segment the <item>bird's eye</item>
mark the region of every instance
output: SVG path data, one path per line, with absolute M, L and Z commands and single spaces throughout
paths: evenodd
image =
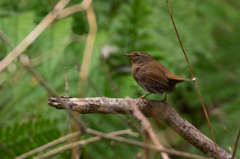
M 135 54 L 135 56 L 139 56 L 139 54 Z

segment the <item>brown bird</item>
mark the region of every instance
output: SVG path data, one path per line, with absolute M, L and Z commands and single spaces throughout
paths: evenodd
M 147 96 L 153 93 L 156 94 L 162 95 L 162 93 L 166 93 L 165 96 L 164 101 L 166 101 L 167 92 L 168 93 L 173 92 L 175 89 L 175 85 L 183 81 L 192 81 L 192 79 L 183 78 L 173 74 L 163 65 L 157 61 L 150 55 L 149 54 L 144 52 L 137 51 L 129 54 L 123 54 L 121 55 L 127 56 L 131 59 L 132 65 L 132 70 L 131 68 L 132 75 L 133 77 L 140 86 L 145 90 L 149 92 L 151 92 L 139 98 L 143 99 Z

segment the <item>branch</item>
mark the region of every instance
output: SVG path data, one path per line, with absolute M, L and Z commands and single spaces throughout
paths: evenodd
M 129 106 L 129 101 L 131 101 L 138 106 L 138 110 L 139 108 L 145 116 L 148 117 L 159 119 L 163 121 L 167 124 L 176 132 L 186 140 L 201 151 L 208 156 L 212 157 L 217 158 L 217 153 L 214 147 L 214 143 L 191 124 L 178 114 L 174 108 L 174 107 L 162 101 L 151 100 L 141 99 L 132 99 L 110 98 L 101 97 L 91 98 L 64 98 L 63 96 L 62 100 L 68 104 L 70 110 L 78 112 L 82 114 L 90 114 L 94 113 L 103 114 L 115 114 L 113 113 L 122 114 L 127 114 L 127 112 L 132 112 Z M 56 98 L 48 98 L 48 104 L 58 109 L 64 109 L 64 106 L 61 105 Z M 231 155 L 219 146 L 217 146 L 221 159 L 231 158 Z

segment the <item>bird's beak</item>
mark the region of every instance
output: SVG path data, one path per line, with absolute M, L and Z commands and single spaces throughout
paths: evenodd
M 130 57 L 130 55 L 128 54 L 123 54 L 121 55 Z

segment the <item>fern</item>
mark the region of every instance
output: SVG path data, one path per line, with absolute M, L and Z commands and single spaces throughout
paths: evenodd
M 174 19 L 194 73 L 196 77 L 206 105 L 209 110 L 210 117 L 217 143 L 222 147 L 227 146 L 232 146 L 238 124 L 238 112 L 240 91 L 238 81 L 240 76 L 239 65 L 239 55 L 238 50 L 240 50 L 239 39 L 240 35 L 239 12 L 240 5 L 238 0 L 220 1 L 208 1 L 194 2 L 188 0 L 184 1 L 169 1 Z M 172 25 L 165 1 L 135 1 L 119 0 L 115 1 L 92 1 L 98 25 L 98 30 L 90 66 L 89 77 L 105 97 L 116 97 L 116 92 L 122 97 L 128 96 L 136 98 L 146 93 L 134 80 L 129 71 L 130 61 L 120 54 L 139 50 L 147 52 L 177 75 L 190 78 L 190 74 Z M 0 124 L 0 141 L 14 154 L 19 155 L 60 137 L 68 132 L 64 111 L 55 109 L 47 106 L 47 98 L 52 96 L 44 90 L 30 74 L 26 71 L 16 59 L 12 64 L 12 69 L 6 69 L 0 73 Z M 54 55 L 33 67 L 49 85 L 53 89 L 61 96 L 65 94 L 63 67 L 68 66 L 69 91 L 70 96 L 77 97 L 79 73 L 75 68 L 75 64 L 72 60 L 73 56 L 81 65 L 88 26 L 85 13 L 81 12 L 57 22 L 44 31 L 24 53 L 31 58 L 35 58 L 45 53 Z M 30 1 L 26 3 L 11 3 L 7 0 L 0 0 L 0 26 L 15 46 L 19 44 L 36 26 L 57 2 L 56 0 Z M 208 128 L 204 119 L 199 98 L 193 84 L 185 82 L 178 85 L 176 91 L 168 96 L 168 102 L 176 106 L 177 111 L 190 121 L 204 133 L 210 136 Z M 118 117 L 111 115 L 90 114 L 81 116 L 86 125 L 94 129 L 106 132 L 129 128 Z M 109 140 L 94 143 L 81 148 L 83 158 L 112 158 L 114 154 Z M 120 158 L 132 158 L 140 149 L 116 142 L 116 152 Z M 101 48 L 106 44 L 117 47 L 118 51 L 110 54 L 104 65 L 99 56 Z M 184 140 L 178 140 L 177 144 L 170 145 L 178 149 L 185 147 L 184 151 L 200 153 L 197 149 L 186 147 Z M 10 50 L 1 39 L 0 42 L 0 59 L 4 58 Z M 85 96 L 91 97 L 98 96 L 89 84 Z M 69 158 L 71 154 L 67 151 L 54 157 L 58 158 Z M 77 41 L 65 40 L 73 34 L 79 34 Z M 10 158 L 4 151 L 0 149 L 0 156 L 4 158 Z M 151 95 L 147 98 L 161 100 L 161 96 Z M 67 6 L 80 3 L 76 0 L 72 0 Z M 154 129 L 159 132 L 159 127 L 155 123 Z M 117 87 L 111 88 L 110 81 Z M 81 137 L 88 138 L 88 134 Z M 227 131 L 221 127 L 226 126 Z M 238 148 L 237 157 L 240 156 Z

